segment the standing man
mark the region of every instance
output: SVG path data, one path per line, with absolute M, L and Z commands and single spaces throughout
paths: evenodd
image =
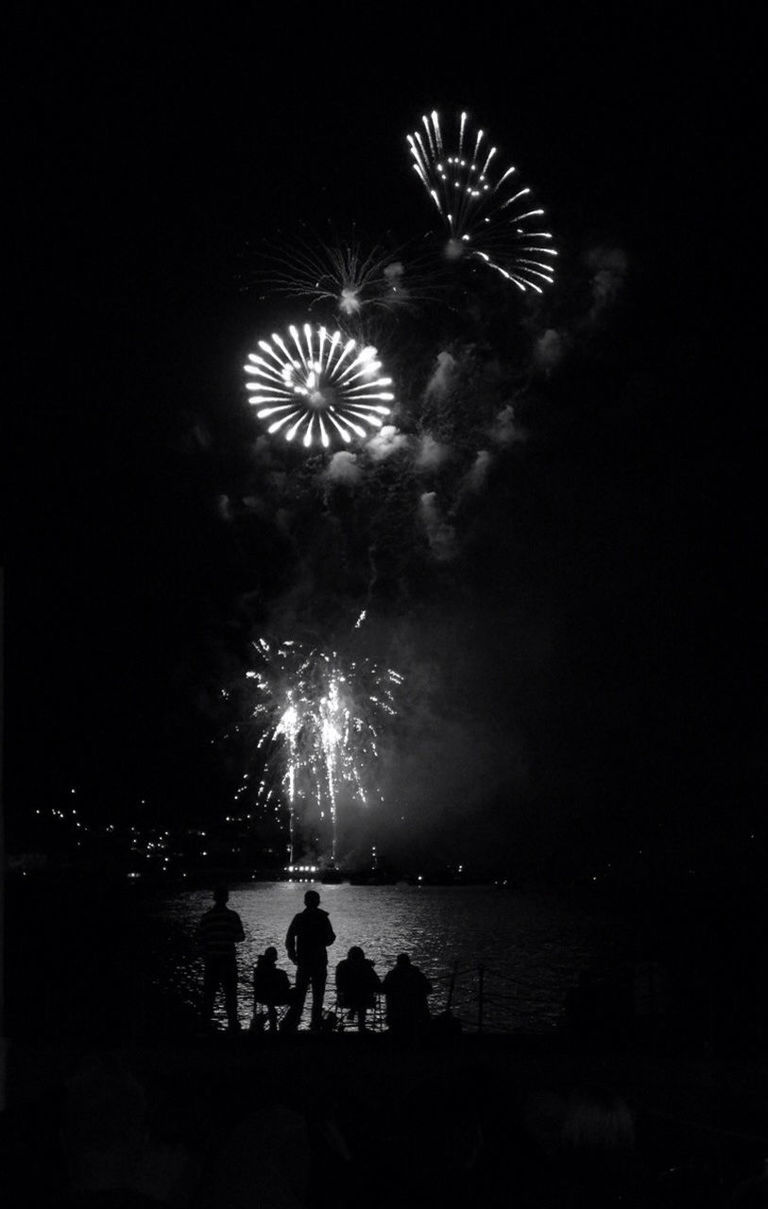
M 311 1028 L 318 1031 L 322 1025 L 322 1007 L 327 974 L 327 949 L 336 939 L 327 912 L 319 908 L 320 896 L 315 890 L 308 890 L 304 896 L 305 910 L 294 916 L 286 936 L 286 947 L 289 958 L 297 967 L 295 987 L 295 1002 L 288 1013 L 289 1027 L 296 1028 L 300 1021 L 308 989 L 311 982 L 312 994 Z
M 218 886 L 214 892 L 214 906 L 202 916 L 199 927 L 200 938 L 204 953 L 205 967 L 204 971 L 203 1012 L 205 1025 L 211 1024 L 215 998 L 219 988 L 223 989 L 229 1029 L 236 1032 L 240 1027 L 237 1012 L 237 965 L 235 945 L 245 939 L 242 923 L 239 915 L 226 906 L 229 896 L 226 886 Z

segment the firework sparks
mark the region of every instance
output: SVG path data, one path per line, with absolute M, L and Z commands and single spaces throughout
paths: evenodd
M 287 806 L 292 860 L 296 819 L 314 820 L 320 831 L 330 835 L 330 857 L 335 864 L 339 798 L 356 801 L 364 806 L 381 797 L 374 774 L 379 757 L 379 735 L 381 727 L 396 715 L 395 694 L 403 679 L 394 669 L 383 669 L 367 660 L 345 661 L 335 652 L 309 648 L 295 641 L 272 643 L 263 638 L 254 643 L 258 667 L 245 673 L 249 689 L 248 715 L 259 731 L 257 750 L 263 772 L 255 795 L 259 805 L 276 809 Z M 250 783 L 246 775 L 236 797 L 243 795 Z
M 455 132 L 444 136 L 439 115 L 434 111 L 422 117 L 422 128 L 407 136 L 413 167 L 436 207 L 449 233 L 445 256 L 455 261 L 466 256 L 478 258 L 521 290 L 542 293 L 542 283 L 553 282 L 555 249 L 551 246 L 552 234 L 539 228 L 545 211 L 531 206 L 531 189 L 520 186 L 514 165 L 496 173 L 497 147 L 491 145 L 485 131 L 473 129 L 465 112 L 460 113 Z
M 427 270 L 423 258 L 413 257 L 401 249 L 389 254 L 377 246 L 366 254 L 356 245 L 331 246 L 323 243 L 311 244 L 294 241 L 288 250 L 272 254 L 270 258 L 275 266 L 274 271 L 263 275 L 263 279 L 275 292 L 306 299 L 311 307 L 317 304 L 328 303 L 347 319 L 353 319 L 372 309 L 394 312 L 434 297 L 434 270 Z
M 370 435 L 368 429 L 381 427 L 392 408 L 386 405 L 395 397 L 387 388 L 393 384 L 391 378 L 378 376 L 382 366 L 374 346 L 360 344 L 338 331 L 330 332 L 323 326 L 305 324 L 301 330 L 294 326 L 289 327 L 287 337 L 274 333 L 270 341 L 260 340 L 258 346 L 262 354 L 249 354 L 245 370 L 251 377 L 246 387 L 250 394 L 249 402 L 258 408 L 257 417 L 268 422 L 267 430 L 270 434 L 281 433 L 289 443 L 298 437 L 307 448 L 319 442 L 326 449 L 339 438 L 349 444 L 354 436 L 363 439 Z

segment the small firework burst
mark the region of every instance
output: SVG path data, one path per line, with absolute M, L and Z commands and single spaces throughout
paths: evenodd
M 319 304 L 328 304 L 347 319 L 353 319 L 370 310 L 395 312 L 433 298 L 435 294 L 435 272 L 427 269 L 423 258 L 414 257 L 403 247 L 390 254 L 378 246 L 366 253 L 356 244 L 333 246 L 323 243 L 311 244 L 295 240 L 288 248 L 269 256 L 276 269 L 262 275 L 262 280 L 278 293 L 307 299 L 310 307 Z
M 256 407 L 259 420 L 268 421 L 267 430 L 271 435 L 281 433 L 289 443 L 298 438 L 306 448 L 318 443 L 327 448 L 339 440 L 348 444 L 355 438 L 364 439 L 372 434 L 369 430 L 380 428 L 391 411 L 389 404 L 394 398 L 391 378 L 379 376 L 382 365 L 373 346 L 361 344 L 337 331 L 330 332 L 323 326 L 305 324 L 301 330 L 291 325 L 286 337 L 276 333 L 257 344 L 262 354 L 249 354 L 245 370 L 251 377 L 247 384 L 250 403 Z
M 380 757 L 379 736 L 382 727 L 396 715 L 395 694 L 403 679 L 394 669 L 379 667 L 367 659 L 345 660 L 336 652 L 309 647 L 295 641 L 271 642 L 262 637 L 253 643 L 257 666 L 246 673 L 248 724 L 259 732 L 254 752 L 262 773 L 255 794 L 258 805 L 276 810 L 287 809 L 292 849 L 297 818 L 327 837 L 330 859 L 335 862 L 339 798 L 365 806 L 381 798 L 375 771 Z M 236 797 L 249 790 L 251 774 L 246 775 Z
M 497 148 L 489 143 L 485 130 L 472 128 L 465 111 L 460 114 L 454 132 L 444 135 L 437 111 L 422 117 L 422 128 L 407 136 L 414 169 L 435 205 L 448 231 L 445 253 L 450 261 L 472 256 L 482 261 L 520 289 L 542 293 L 542 283 L 553 282 L 555 249 L 551 245 L 552 235 L 540 228 L 544 210 L 531 207 L 530 188 L 519 186 L 515 166 L 509 166 L 498 175 L 495 168 Z

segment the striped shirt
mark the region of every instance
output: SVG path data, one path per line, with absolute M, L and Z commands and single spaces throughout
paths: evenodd
M 241 920 L 238 914 L 224 906 L 215 906 L 203 915 L 199 927 L 200 938 L 206 956 L 235 956 L 235 943 L 245 939 Z

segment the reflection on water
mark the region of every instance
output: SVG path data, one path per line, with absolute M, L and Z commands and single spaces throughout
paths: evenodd
M 330 972 L 353 944 L 361 945 L 381 976 L 393 965 L 398 952 L 409 952 L 413 961 L 437 984 L 432 1011 L 444 1006 L 451 968 L 458 965 L 454 1007 L 470 1027 L 477 1019 L 477 966 L 484 965 L 484 1026 L 540 1032 L 552 1028 L 560 1017 L 565 997 L 581 969 L 600 960 L 616 960 L 625 940 L 615 921 L 542 895 L 513 893 L 497 887 L 363 886 L 318 884 L 322 907 L 328 911 L 338 940 L 329 951 Z M 212 902 L 208 891 L 183 892 L 155 904 L 148 934 L 153 938 L 149 974 L 161 989 L 174 989 L 188 1004 L 198 1006 L 203 965 L 195 937 L 197 921 Z M 258 955 L 271 943 L 280 950 L 280 963 L 294 973 L 284 949 L 285 932 L 294 913 L 302 908 L 306 884 L 250 882 L 232 886 L 229 905 L 242 916 L 247 941 L 238 946 L 240 977 L 240 1012 L 243 1022 L 251 1014 L 251 971 Z

